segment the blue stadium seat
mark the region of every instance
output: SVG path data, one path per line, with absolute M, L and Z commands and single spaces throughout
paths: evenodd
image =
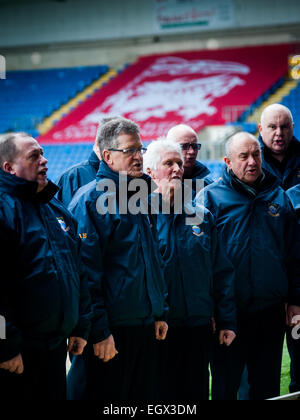
M 108 71 L 108 66 L 96 66 L 69 68 L 42 70 L 8 71 L 5 80 L 1 80 L 0 99 L 0 104 L 5 104 L 5 108 L 0 108 L 0 132 L 15 131 L 26 131 L 33 135 L 37 135 L 36 125 L 40 123 L 48 116 L 90 84 Z

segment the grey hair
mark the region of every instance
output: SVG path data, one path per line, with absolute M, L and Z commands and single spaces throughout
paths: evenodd
M 183 162 L 184 161 L 182 151 L 180 145 L 173 140 L 168 139 L 164 138 L 159 138 L 158 140 L 154 141 L 147 147 L 147 151 L 143 158 L 143 162 L 144 172 L 147 172 L 147 169 L 153 170 L 157 170 L 158 164 L 161 160 L 161 156 L 162 152 L 167 151 L 177 152 L 180 156 Z
M 250 133 L 246 132 L 239 132 L 230 137 L 229 139 L 226 143 L 225 145 L 225 149 L 226 157 L 230 158 L 231 160 L 232 156 L 232 153 L 233 143 L 239 138 L 247 136 L 248 137 L 253 139 L 258 144 L 259 148 L 261 148 L 260 144 L 258 140 L 255 136 Z
M 96 140 L 100 150 L 101 156 L 103 159 L 103 150 L 111 148 L 118 148 L 118 137 L 122 134 L 140 135 L 140 130 L 137 124 L 130 120 L 126 119 L 122 117 L 108 117 L 104 123 L 99 126 Z
M 18 155 L 19 152 L 17 144 L 17 139 L 20 137 L 31 137 L 28 133 L 22 132 L 10 132 L 12 133 L 8 133 L 0 135 L 0 168 L 3 169 L 3 166 L 5 162 L 14 162 L 14 161 Z

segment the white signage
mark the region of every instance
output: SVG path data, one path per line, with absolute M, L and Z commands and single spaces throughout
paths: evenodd
M 234 26 L 234 7 L 233 0 L 156 0 L 155 5 L 155 26 L 159 31 L 172 30 L 189 30 L 197 28 L 197 30 L 218 29 Z

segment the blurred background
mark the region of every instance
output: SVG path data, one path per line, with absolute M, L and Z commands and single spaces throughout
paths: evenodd
M 168 128 L 180 123 L 191 125 L 198 133 L 202 147 L 198 158 L 206 163 L 215 178 L 219 175 L 226 139 L 237 131 L 246 130 L 255 134 L 262 109 L 270 103 L 283 103 L 291 109 L 295 119 L 296 137 L 300 138 L 300 111 L 297 106 L 300 93 L 300 4 L 297 0 L 154 0 L 0 0 L 0 133 L 12 131 L 25 131 L 39 139 L 49 160 L 49 177 L 54 180 L 67 168 L 89 157 L 100 119 L 108 115 L 122 115 L 137 122 L 141 128 L 142 139 L 145 144 L 167 134 Z

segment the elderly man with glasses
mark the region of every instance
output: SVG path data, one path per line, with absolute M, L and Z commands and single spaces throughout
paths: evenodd
M 194 194 L 198 193 L 196 180 L 203 180 L 202 188 L 213 183 L 213 179 L 209 176 L 210 172 L 208 168 L 202 163 L 197 160 L 197 156 L 198 152 L 201 148 L 201 144 L 198 143 L 198 138 L 196 133 L 191 127 L 184 124 L 180 124 L 175 126 L 170 129 L 167 135 L 167 140 L 173 140 L 180 144 L 182 151 L 184 159 L 184 168 L 183 181 L 187 179 L 192 179 L 192 187 Z
M 96 180 L 84 187 L 81 194 L 75 196 L 70 205 L 79 225 L 79 234 L 82 238 L 82 259 L 87 270 L 94 314 L 90 339 L 87 349 L 83 356 L 87 372 L 85 399 L 105 402 L 118 401 L 138 401 L 155 400 L 157 389 L 157 340 L 165 340 L 168 327 L 164 320 L 167 311 L 166 300 L 166 291 L 159 253 L 155 242 L 149 216 L 141 212 L 137 214 L 131 213 L 129 203 L 134 194 L 130 187 L 135 182 L 139 180 L 147 185 L 143 170 L 143 154 L 145 150 L 140 139 L 139 128 L 134 122 L 120 117 L 105 123 L 100 129 L 97 137 L 102 159 Z M 106 207 L 105 201 L 111 203 Z

